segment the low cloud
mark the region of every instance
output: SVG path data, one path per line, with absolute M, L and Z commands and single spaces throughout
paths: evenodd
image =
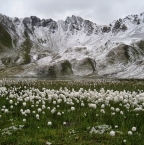
M 109 1 L 99 0 L 70 0 L 5 0 L 7 1 L 0 0 L 0 13 L 4 14 L 11 17 L 21 17 L 19 18 L 28 17 L 34 15 L 41 18 L 45 18 L 46 19 L 51 18 L 55 20 L 59 20 L 61 19 L 65 20 L 67 16 L 75 15 L 83 17 L 84 19 L 88 19 L 98 24 L 108 24 L 117 19 L 122 18 L 130 14 L 138 14 L 144 11 L 143 9 L 144 7 L 144 1 L 142 0 L 137 1 L 135 0 L 113 0 Z

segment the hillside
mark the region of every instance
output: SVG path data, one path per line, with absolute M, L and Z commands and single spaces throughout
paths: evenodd
M 11 18 L 7 16 L 0 14 L 0 76 L 18 76 L 41 77 L 58 77 L 81 76 L 113 77 L 122 78 L 144 78 L 143 68 L 144 70 L 144 13 L 142 13 L 138 15 L 130 15 L 125 17 L 114 21 L 108 25 L 99 25 L 90 21 L 77 16 L 72 15 L 71 17 L 67 17 L 65 21 L 61 20 L 57 21 L 57 22 L 51 19 L 40 19 L 35 16 L 27 17 L 22 19 L 16 18 Z

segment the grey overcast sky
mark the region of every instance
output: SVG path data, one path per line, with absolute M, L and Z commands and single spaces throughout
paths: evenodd
M 17 17 L 22 18 L 32 16 L 36 16 L 42 19 L 44 18 L 46 19 L 51 18 L 57 21 L 58 20 L 65 20 L 67 16 L 75 15 L 77 16 L 81 16 L 82 18 L 90 20 L 98 24 L 108 24 L 117 19 L 122 18 L 130 14 L 138 14 L 144 12 L 144 0 L 0 0 L 0 13 L 6 15 L 10 17 Z

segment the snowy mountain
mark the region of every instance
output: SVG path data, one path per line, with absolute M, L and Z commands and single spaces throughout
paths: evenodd
M 61 20 L 57 22 L 51 19 L 40 19 L 35 16 L 27 17 L 22 19 L 16 18 L 11 18 L 7 16 L 0 14 L 0 76 L 21 76 L 44 77 L 78 76 L 103 76 L 107 77 L 130 78 L 143 78 L 144 76 L 143 69 L 144 71 L 144 13 L 142 13 L 138 15 L 130 15 L 122 19 L 121 18 L 112 22 L 111 24 L 107 25 L 99 25 L 92 22 L 88 20 L 84 20 L 83 18 L 72 15 L 71 17 L 67 17 L 65 21 Z

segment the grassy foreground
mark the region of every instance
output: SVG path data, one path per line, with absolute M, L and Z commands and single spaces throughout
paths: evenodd
M 144 95 L 143 91 L 144 85 L 144 81 L 82 81 L 27 81 L 29 80 L 21 81 L 13 81 L 11 80 L 7 81 L 3 80 L 0 85 L 0 145 L 76 145 L 144 145 Z

